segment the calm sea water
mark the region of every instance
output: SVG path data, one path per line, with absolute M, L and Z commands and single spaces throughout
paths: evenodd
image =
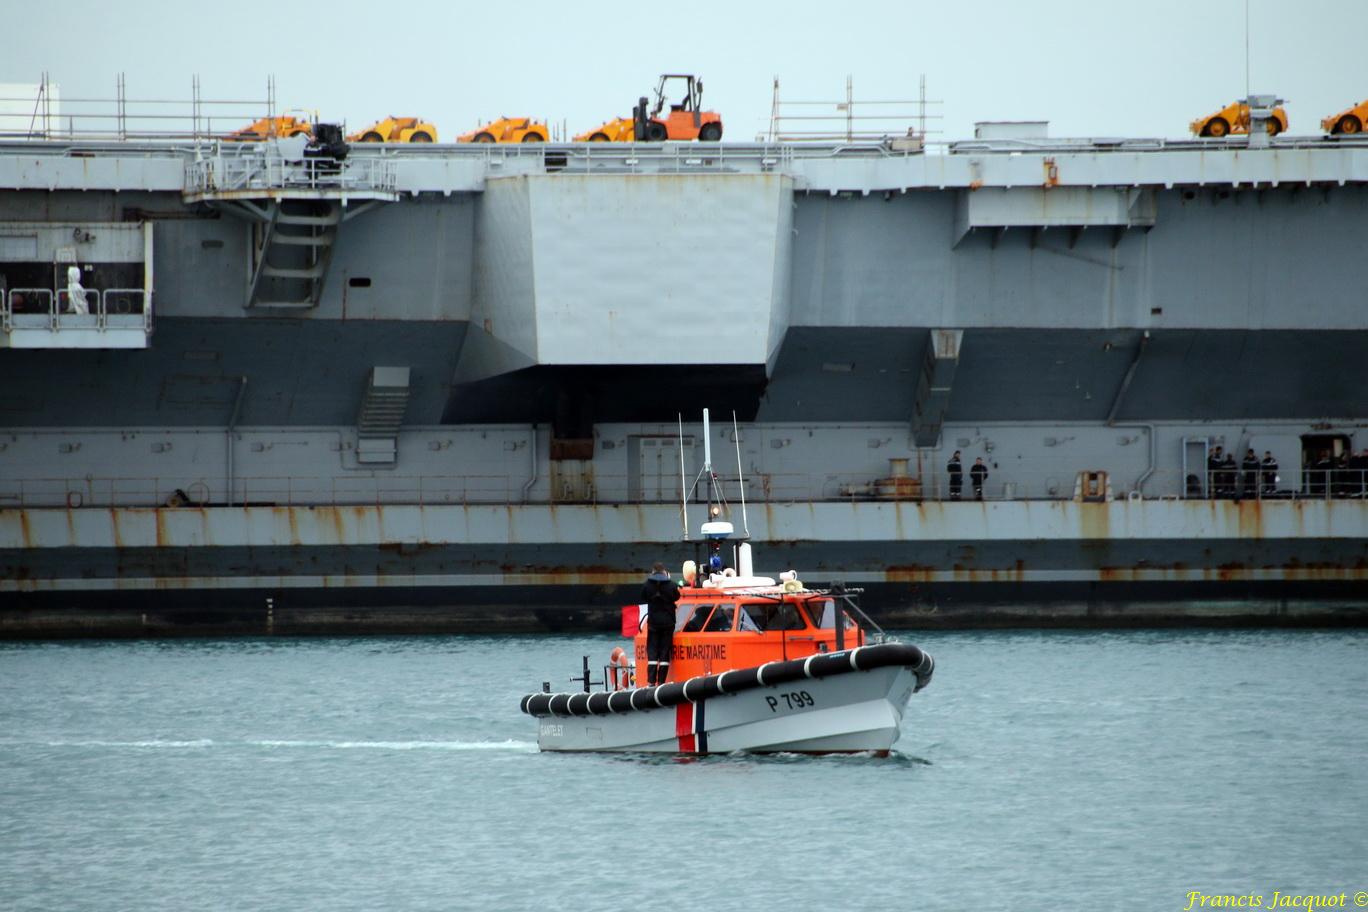
M 269 910 L 625 909 L 652 902 L 669 909 L 1185 909 L 1190 891 L 1210 893 L 1335 893 L 1368 890 L 1368 633 L 1364 632 L 998 632 L 911 634 L 939 660 L 934 682 L 913 700 L 893 758 L 729 757 L 695 760 L 537 753 L 532 719 L 517 712 L 518 697 L 550 677 L 560 689 L 586 652 L 602 663 L 616 641 L 607 637 L 482 637 L 0 644 L 0 908 L 7 910 Z

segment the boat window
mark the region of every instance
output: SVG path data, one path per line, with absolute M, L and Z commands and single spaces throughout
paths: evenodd
M 704 628 L 704 632 L 726 632 L 732 630 L 735 610 L 734 605 L 724 604 L 718 606 Z
M 806 604 L 806 609 L 819 629 L 834 630 L 835 607 L 834 600 L 830 599 L 810 600 Z M 845 629 L 854 629 L 857 625 L 847 612 L 843 612 Z
M 741 606 L 742 610 L 740 629 L 744 631 L 789 630 L 805 629 L 806 625 L 795 604 L 791 602 L 764 602 L 762 603 L 746 603 Z
M 770 629 L 783 630 L 793 630 L 802 629 L 806 626 L 794 603 L 786 601 L 778 606 Z
M 742 603 L 741 608 L 740 630 L 750 632 L 759 632 L 767 629 L 768 621 L 766 614 L 766 604 L 760 603 Z
M 756 602 L 741 605 L 741 630 L 801 630 L 807 626 L 803 621 L 803 615 L 798 614 L 798 606 L 790 602 Z
M 680 632 L 701 632 L 712 610 L 713 604 L 701 604 L 696 606 L 687 606 L 678 612 L 676 630 Z
M 808 601 L 806 606 L 817 627 L 821 629 L 834 629 L 834 604 L 832 599 L 824 599 L 817 601 Z
M 757 604 L 742 604 L 740 614 L 741 622 L 737 629 L 742 630 L 747 633 L 759 633 L 761 630 L 755 621 L 755 615 L 750 613 L 755 608 L 762 607 Z

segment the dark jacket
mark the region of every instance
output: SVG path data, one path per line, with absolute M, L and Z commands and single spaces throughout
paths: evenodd
M 648 605 L 648 619 L 655 617 L 669 617 L 669 623 L 673 626 L 674 607 L 680 598 L 680 592 L 676 583 L 665 574 L 652 574 L 645 582 L 641 591 L 639 602 Z

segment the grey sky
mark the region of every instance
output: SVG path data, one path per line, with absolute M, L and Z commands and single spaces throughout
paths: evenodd
M 919 74 L 926 73 L 929 97 L 943 100 L 945 138 L 969 137 L 976 119 L 1049 119 L 1053 136 L 1184 136 L 1188 122 L 1244 94 L 1244 0 L 1148 0 L 1123 4 L 1094 0 L 922 2 L 731 3 L 700 0 L 680 3 L 612 4 L 591 0 L 439 3 L 426 0 L 303 3 L 238 0 L 217 4 L 76 0 L 42 3 L 2 0 L 10 40 L 0 58 L 0 82 L 36 82 L 45 69 L 65 96 L 113 96 L 117 73 L 126 73 L 129 97 L 190 96 L 191 76 L 199 73 L 204 97 L 264 98 L 267 74 L 275 74 L 279 107 L 316 108 L 324 120 L 346 120 L 352 129 L 388 113 L 416 113 L 436 122 L 445 140 L 499 114 L 530 114 L 579 131 L 626 112 L 662 71 L 699 73 L 706 81 L 705 105 L 722 112 L 730 139 L 752 139 L 768 122 L 772 77 L 780 77 L 783 97 L 833 99 L 843 94 L 846 74 L 853 75 L 857 99 L 915 98 Z M 1361 0 L 1250 0 L 1252 88 L 1288 98 L 1292 133 L 1317 133 L 1321 117 L 1368 97 L 1368 55 L 1360 50 L 1368 25 L 1368 3 Z

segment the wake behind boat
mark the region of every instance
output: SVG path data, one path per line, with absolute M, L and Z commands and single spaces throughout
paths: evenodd
M 593 681 L 588 656 L 582 661 L 581 691 L 551 694 L 549 685 L 521 699 L 521 710 L 538 719 L 538 746 L 546 751 L 631 751 L 703 754 L 739 751 L 823 753 L 868 751 L 886 755 L 899 736 L 903 713 L 911 695 L 930 683 L 934 660 L 917 647 L 888 638 L 858 607 L 859 590 L 807 587 L 789 570 L 778 579 L 752 576 L 751 545 L 743 540 L 733 547 L 733 566 L 724 566 L 721 546 L 733 533 L 732 523 L 716 519 L 721 509 L 713 503 L 714 481 L 707 453 L 708 521 L 701 525 L 709 553 L 706 561 L 684 561 L 668 661 L 659 684 L 648 653 L 650 626 L 645 604 L 624 607 L 623 635 L 633 637 L 633 658 L 617 647 L 598 681 Z

